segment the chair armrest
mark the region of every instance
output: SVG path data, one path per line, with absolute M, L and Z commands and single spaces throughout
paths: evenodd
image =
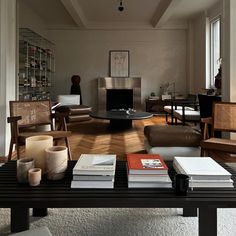
M 201 118 L 201 122 L 205 124 L 212 124 L 213 120 L 212 117 L 208 117 L 206 118 Z
M 10 116 L 12 117 L 7 117 L 7 122 L 10 123 L 11 133 L 11 140 L 14 144 L 15 142 L 16 144 L 17 140 L 19 133 L 18 120 L 20 120 L 23 118 L 20 116 Z
M 10 116 L 12 117 L 7 117 L 7 122 L 10 123 L 17 123 L 17 121 L 22 119 L 22 117 L 20 116 Z

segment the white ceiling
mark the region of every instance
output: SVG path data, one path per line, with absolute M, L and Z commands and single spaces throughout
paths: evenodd
M 71 27 L 75 28 L 96 29 L 154 29 L 161 26 L 169 21 L 187 20 L 195 16 L 199 13 L 206 10 L 221 0 L 123 0 L 124 10 L 123 12 L 118 11 L 119 0 L 20 0 L 32 8 L 32 10 L 42 18 L 48 28 L 66 28 Z

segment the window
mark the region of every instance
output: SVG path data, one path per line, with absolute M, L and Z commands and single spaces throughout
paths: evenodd
M 220 18 L 216 18 L 210 22 L 210 53 L 211 51 L 210 59 L 210 86 L 214 86 L 215 78 L 216 74 L 217 75 L 221 60 L 220 49 Z

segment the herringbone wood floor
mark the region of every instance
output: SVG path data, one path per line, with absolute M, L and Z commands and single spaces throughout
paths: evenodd
M 133 121 L 133 126 L 131 129 L 116 131 L 109 130 L 108 127 L 109 121 L 94 119 L 90 121 L 86 122 L 82 122 L 68 125 L 68 130 L 72 130 L 72 134 L 70 138 L 70 143 L 72 154 L 73 160 L 77 160 L 82 153 L 111 154 L 116 154 L 119 160 L 125 159 L 127 153 L 145 153 L 144 146 L 144 135 L 143 130 L 146 125 L 153 125 L 157 124 L 162 125 L 166 125 L 165 118 L 164 116 L 155 116 L 149 119 Z M 216 160 L 220 160 L 226 162 L 236 162 L 236 157 L 227 155 L 229 154 L 216 153 L 212 153 L 212 155 Z M 25 156 L 24 155 L 24 147 L 21 147 L 21 157 Z M 0 158 L 0 162 L 7 160 L 4 158 Z M 15 152 L 13 158 L 17 158 Z M 64 142 L 57 145 L 64 145 Z
M 131 129 L 118 131 L 113 131 L 108 129 L 109 121 L 94 119 L 88 122 L 69 125 L 68 129 L 72 131 L 72 135 L 70 138 L 70 143 L 72 154 L 73 159 L 77 160 L 82 153 L 87 153 L 116 154 L 118 159 L 122 160 L 125 159 L 127 153 L 146 153 L 144 147 L 144 135 L 143 130 L 146 125 L 153 125 L 157 124 L 162 125 L 166 125 L 165 118 L 164 116 L 155 116 L 149 119 L 133 121 L 133 126 Z M 236 157 L 230 157 L 228 154 L 216 152 L 218 153 L 211 153 L 211 155 L 214 159 L 219 160 L 226 162 L 235 162 Z
M 130 129 L 113 131 L 115 130 L 109 130 L 108 127 L 109 121 L 94 119 L 91 121 L 82 123 L 72 124 L 68 126 L 68 130 L 72 130 L 72 135 L 70 138 L 70 142 L 72 154 L 73 159 L 78 159 L 81 153 L 103 153 L 105 154 L 112 153 L 116 154 L 118 159 L 124 159 L 126 153 L 145 153 L 144 148 L 144 133 L 143 135 L 144 126 L 148 125 L 159 124 L 165 124 L 165 118 L 160 116 L 154 116 L 153 118 L 141 120 L 133 121 L 133 127 Z

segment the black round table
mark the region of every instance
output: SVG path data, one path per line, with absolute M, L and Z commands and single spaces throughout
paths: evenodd
M 90 115 L 91 117 L 99 119 L 103 119 L 110 120 L 110 123 L 109 128 L 116 129 L 124 128 L 128 128 L 132 127 L 132 121 L 135 120 L 147 119 L 152 117 L 153 115 L 153 114 L 146 112 L 135 112 L 132 114 L 126 114 L 128 113 L 124 110 L 125 111 L 99 111 L 91 112 Z

